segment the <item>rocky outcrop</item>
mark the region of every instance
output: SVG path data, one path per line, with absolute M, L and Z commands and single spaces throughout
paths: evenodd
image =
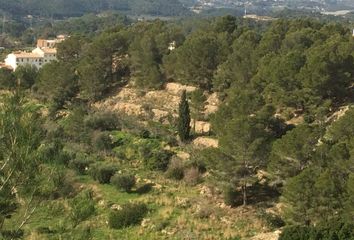
M 281 231 L 280 230 L 276 230 L 278 231 L 267 233 L 262 233 L 255 236 L 250 239 L 251 240 L 278 240 L 281 233 Z
M 196 133 L 201 134 L 210 133 L 211 129 L 211 124 L 209 122 L 201 121 L 196 121 L 192 120 L 191 122 L 191 126 L 192 128 L 195 132 Z
M 215 113 L 218 109 L 221 103 L 218 95 L 216 94 L 218 93 L 214 93 L 210 95 L 209 95 L 206 102 L 204 114 L 207 115 L 209 115 Z
M 218 148 L 219 144 L 218 140 L 216 139 L 211 138 L 207 137 L 197 137 L 193 142 L 193 143 L 196 147 L 203 148 Z
M 175 83 L 167 83 L 165 87 L 166 91 L 174 95 L 181 95 L 182 93 L 182 91 L 186 90 L 187 93 L 192 92 L 196 90 L 197 90 L 197 88 L 193 86 L 181 85 L 183 84 Z

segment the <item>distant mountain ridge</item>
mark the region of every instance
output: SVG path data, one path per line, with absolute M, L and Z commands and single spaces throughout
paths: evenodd
M 80 16 L 86 13 L 99 12 L 109 10 L 116 10 L 128 14 L 137 15 L 141 15 L 145 14 L 149 15 L 172 16 L 184 15 L 190 11 L 178 0 L 101 0 L 99 1 L 93 0 L 29 0 L 25 1 L 21 0 L 0 0 L 0 12 L 5 12 L 5 13 L 18 16 L 33 15 L 56 17 L 63 17 Z

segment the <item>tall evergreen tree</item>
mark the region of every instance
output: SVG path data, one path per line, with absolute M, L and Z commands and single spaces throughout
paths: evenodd
M 190 121 L 191 121 L 190 117 L 190 113 L 189 106 L 186 94 L 186 92 L 185 90 L 182 92 L 181 99 L 179 106 L 179 110 L 178 129 L 178 134 L 181 140 L 181 141 L 185 142 L 189 139 L 190 135 Z

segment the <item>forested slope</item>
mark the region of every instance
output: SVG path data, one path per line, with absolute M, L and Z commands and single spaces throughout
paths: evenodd
M 1 194 L 0 231 L 5 237 L 17 235 L 39 239 L 55 239 L 62 237 L 68 239 L 106 239 L 110 236 L 151 239 L 173 237 L 177 239 L 188 237 L 200 239 L 249 239 L 259 233 L 281 229 L 280 239 L 353 239 L 354 197 L 354 108 L 354 40 L 350 29 L 338 23 L 326 23 L 309 19 L 280 20 L 264 23 L 227 16 L 208 20 L 194 28 L 186 24 L 159 21 L 141 22 L 126 26 L 120 25 L 89 37 L 75 35 L 58 46 L 58 61 L 47 64 L 39 70 L 29 67 L 19 68 L 13 73 L 0 68 L 0 86 L 10 94 L 2 100 L 6 104 L 0 105 L 0 159 L 0 188 Z M 134 99 L 151 99 L 151 91 L 164 89 L 171 82 L 194 86 L 194 90 L 176 92 L 180 99 L 179 108 L 166 115 L 167 123 L 155 121 L 154 103 L 146 101 L 139 103 L 147 114 L 142 118 L 129 116 L 112 108 L 99 109 L 100 103 L 114 98 L 124 89 L 134 88 Z M 219 140 L 219 148 L 196 148 L 191 142 L 201 135 Z M 206 96 L 217 95 L 221 104 L 215 114 L 205 114 Z M 190 118 L 211 123 L 211 132 L 199 134 L 188 123 Z M 123 100 L 131 100 L 131 96 L 124 94 Z

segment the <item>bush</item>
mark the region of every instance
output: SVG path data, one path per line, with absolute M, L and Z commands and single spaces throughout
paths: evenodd
M 50 143 L 43 144 L 40 149 L 40 156 L 43 162 L 47 163 L 60 164 L 67 166 L 69 164 L 70 160 L 74 158 L 74 155 L 67 152 L 63 150 L 64 146 L 62 142 L 58 140 L 55 140 Z
M 73 222 L 75 227 L 76 226 L 81 222 L 87 219 L 95 213 L 95 204 L 92 197 L 92 193 L 90 192 L 83 192 L 70 201 L 70 205 L 71 209 L 70 214 L 70 218 Z
M 109 131 L 116 130 L 120 128 L 120 124 L 118 120 L 118 117 L 113 113 L 105 112 L 107 113 L 95 113 L 91 115 L 88 115 L 84 120 L 84 122 L 85 126 L 94 130 Z
M 99 151 L 103 151 L 112 150 L 113 146 L 112 140 L 109 132 L 95 132 L 93 135 L 91 143 L 94 148 Z
M 282 219 L 282 218 L 274 214 L 269 213 L 265 212 L 267 211 L 261 210 L 258 215 L 259 215 L 259 218 L 263 220 L 266 223 L 267 227 L 273 230 L 279 228 L 283 227 L 285 224 L 285 223 Z
M 0 239 L 22 239 L 24 235 L 24 231 L 21 229 L 19 230 L 2 230 L 0 233 L 0 237 L 3 237 Z
M 69 167 L 75 170 L 78 174 L 83 175 L 87 174 L 87 172 L 92 161 L 87 159 L 74 159 L 69 163 Z
M 115 174 L 111 179 L 111 183 L 119 190 L 127 192 L 130 192 L 133 187 L 135 186 L 136 182 L 135 176 L 133 175 L 125 175 Z
M 106 184 L 110 183 L 111 177 L 117 172 L 117 168 L 114 166 L 110 165 L 106 165 L 100 166 L 96 165 L 92 167 L 90 171 L 93 178 L 95 180 L 102 184 Z
M 153 151 L 152 157 L 145 160 L 145 165 L 151 170 L 155 170 L 166 171 L 167 168 L 171 158 L 173 155 L 174 154 L 170 151 L 166 150 L 162 150 L 154 152 Z
M 177 158 L 173 158 L 170 163 L 167 171 L 166 174 L 167 177 L 172 179 L 179 180 L 183 179 L 184 175 L 184 166 L 181 160 L 182 159 Z
M 74 177 L 75 177 L 73 172 L 68 172 L 64 170 L 59 170 L 54 174 L 53 175 L 52 180 L 54 184 L 55 188 L 55 192 L 52 193 L 52 197 L 55 199 L 62 197 L 70 197 L 74 195 L 76 191 L 74 187 Z
M 224 200 L 225 204 L 229 206 L 234 207 L 242 205 L 242 197 L 241 197 L 239 192 L 233 187 L 232 186 L 228 186 L 224 191 Z
M 188 185 L 192 185 L 193 186 L 199 183 L 201 179 L 200 176 L 200 174 L 198 168 L 194 167 L 193 167 L 186 169 L 184 172 L 184 180 Z
M 354 239 L 354 224 L 351 222 L 346 222 L 340 219 L 333 219 L 329 222 L 321 223 L 315 226 L 290 226 L 285 228 L 279 238 L 279 240 L 294 240 L 298 239 L 325 240 L 347 240 Z
M 151 191 L 154 184 L 150 183 L 146 183 L 148 184 L 145 184 L 136 189 L 136 193 L 141 194 L 145 194 Z
M 119 229 L 138 224 L 140 223 L 146 214 L 148 210 L 147 206 L 144 204 L 134 204 L 128 203 L 130 204 L 123 205 L 121 210 L 115 210 L 110 213 L 109 218 L 109 226 L 114 229 Z

